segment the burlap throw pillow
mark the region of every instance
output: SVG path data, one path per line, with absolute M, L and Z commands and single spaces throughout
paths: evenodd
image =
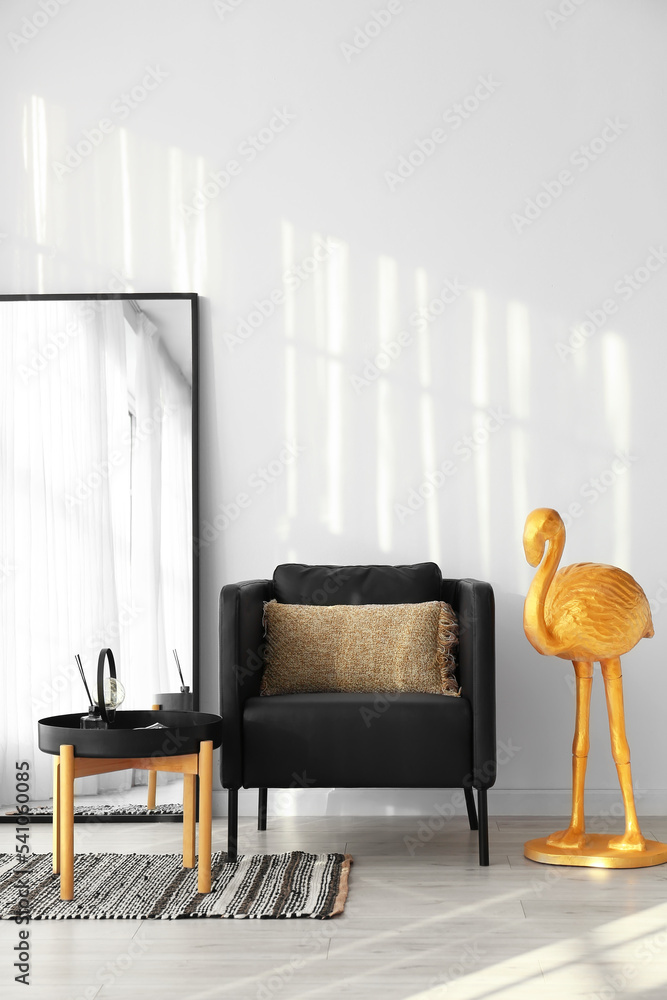
M 460 692 L 454 672 L 455 662 L 452 651 L 457 641 L 457 623 L 454 611 L 447 603 L 435 601 L 415 604 L 310 606 L 279 603 L 274 600 L 264 603 L 264 624 L 266 636 L 265 667 L 261 685 L 261 695 L 272 695 L 305 692 L 420 692 L 458 696 Z

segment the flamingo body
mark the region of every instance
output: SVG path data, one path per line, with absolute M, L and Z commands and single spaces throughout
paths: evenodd
M 593 661 L 622 656 L 631 649 L 643 638 L 654 635 L 649 604 L 641 588 L 630 574 L 616 567 L 593 563 L 575 563 L 560 569 L 554 577 L 544 603 L 544 619 L 547 630 L 551 633 L 559 648 L 554 654 L 563 659 Z

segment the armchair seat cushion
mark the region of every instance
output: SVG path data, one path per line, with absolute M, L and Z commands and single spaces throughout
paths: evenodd
M 464 698 L 445 698 L 437 694 L 405 693 L 389 694 L 325 693 L 303 693 L 251 698 L 246 701 L 243 714 L 243 786 L 248 787 L 460 787 L 464 776 L 469 775 L 472 783 L 472 716 L 470 702 Z

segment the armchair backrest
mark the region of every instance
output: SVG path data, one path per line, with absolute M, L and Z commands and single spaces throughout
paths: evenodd
M 273 590 L 275 598 L 282 603 L 309 605 L 422 603 L 428 601 L 441 600 L 442 577 L 440 569 L 435 563 L 427 562 L 420 564 L 401 566 L 376 565 L 350 566 L 283 564 L 276 567 L 273 578 Z

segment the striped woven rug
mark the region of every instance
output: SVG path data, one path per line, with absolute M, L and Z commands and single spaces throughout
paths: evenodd
M 179 854 L 80 854 L 75 856 L 74 883 L 74 901 L 60 901 L 59 876 L 52 873 L 51 853 L 19 857 L 15 854 L 0 854 L 0 919 L 12 919 L 25 913 L 32 919 L 175 919 L 195 917 L 228 918 L 277 918 L 306 917 L 326 919 L 344 911 L 352 856 L 338 853 L 316 855 L 297 851 L 276 855 L 239 856 L 235 862 L 226 862 L 225 852 L 212 853 L 212 891 L 208 894 L 197 893 L 197 870 L 184 868 Z

